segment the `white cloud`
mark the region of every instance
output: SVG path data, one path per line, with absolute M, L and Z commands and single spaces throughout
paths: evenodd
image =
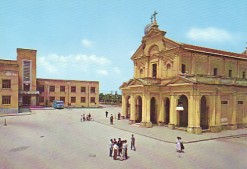
M 110 64 L 111 66 L 111 61 L 108 59 L 104 57 L 99 57 L 95 55 L 89 55 L 81 54 L 64 56 L 55 54 L 50 54 L 50 55 L 39 57 L 37 57 L 37 64 L 39 76 L 50 78 L 75 79 L 81 79 L 80 77 L 83 76 L 93 76 L 93 72 L 96 72 L 101 74 L 102 75 L 107 75 L 108 73 L 107 71 L 103 71 L 99 72 L 96 70 L 104 70 L 105 67 L 109 67 Z M 80 76 L 79 78 L 78 75 Z
M 82 45 L 86 48 L 88 48 L 92 47 L 93 43 L 94 42 L 87 39 L 82 39 L 81 41 Z
M 233 35 L 227 31 L 222 29 L 211 27 L 207 27 L 209 28 L 192 28 L 187 32 L 186 36 L 190 39 L 197 41 L 210 42 L 222 42 L 229 41 L 233 40 Z
M 106 70 L 98 70 L 97 72 L 99 75 L 108 76 L 108 71 Z
M 113 67 L 113 69 L 114 73 L 119 74 L 121 73 L 120 69 L 117 67 Z

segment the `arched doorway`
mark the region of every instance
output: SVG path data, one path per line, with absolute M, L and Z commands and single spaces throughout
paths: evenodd
M 151 104 L 150 107 L 150 120 L 152 123 L 153 124 L 157 124 L 157 120 L 156 107 L 156 101 L 154 97 L 152 97 L 150 104 Z
M 126 99 L 126 118 L 130 118 L 130 96 L 127 96 Z
M 209 125 L 208 127 L 208 114 L 207 101 L 205 96 L 202 96 L 201 100 L 200 113 L 200 125 L 202 129 L 208 129 Z
M 164 102 L 165 113 L 164 111 L 165 115 L 165 124 L 169 124 L 170 114 L 169 115 L 170 111 L 170 102 L 169 98 L 166 98 Z
M 140 123 L 142 120 L 142 100 L 141 96 L 138 96 L 136 100 L 136 123 Z
M 188 125 L 188 100 L 186 96 L 185 95 L 181 95 L 183 96 L 180 96 L 178 103 L 178 104 L 182 104 L 184 110 L 182 111 L 178 111 L 179 115 L 178 113 L 179 119 L 179 126 L 182 127 L 187 127 Z

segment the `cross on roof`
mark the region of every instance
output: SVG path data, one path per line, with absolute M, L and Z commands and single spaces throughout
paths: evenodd
M 152 16 L 153 17 L 155 22 L 156 22 L 156 15 L 158 14 L 155 10 L 154 13 Z

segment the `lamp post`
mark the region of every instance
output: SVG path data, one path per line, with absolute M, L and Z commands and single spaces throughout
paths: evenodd
M 88 86 L 88 108 L 89 106 L 89 100 L 90 102 L 89 93 L 89 83 Z

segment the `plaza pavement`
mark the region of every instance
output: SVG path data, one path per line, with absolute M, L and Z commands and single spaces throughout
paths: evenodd
M 175 130 L 170 129 L 166 126 L 155 126 L 151 128 L 148 128 L 142 127 L 138 124 L 129 124 L 129 120 L 125 119 L 117 120 L 117 116 L 118 112 L 121 112 L 121 107 L 115 106 L 106 106 L 102 108 L 86 108 L 82 109 L 78 108 L 71 108 L 67 110 L 77 112 L 84 110 L 83 113 L 88 111 L 89 112 L 90 112 L 95 122 L 112 127 L 122 130 L 154 139 L 165 142 L 170 143 L 174 143 L 176 139 L 177 135 L 178 136 L 182 138 L 184 143 L 187 144 L 197 142 L 212 140 L 223 138 L 245 136 L 247 136 L 247 128 L 245 128 L 234 130 L 225 130 L 217 133 L 213 133 L 207 132 L 200 134 L 190 134 L 184 131 L 179 130 L 175 129 Z M 39 108 L 35 109 L 35 108 L 31 109 L 31 111 L 25 111 L 21 113 L 18 114 L 18 116 L 25 115 L 30 115 L 36 111 L 41 110 L 48 110 L 46 111 L 52 110 L 57 111 L 52 108 L 47 107 L 49 108 Z M 111 114 L 113 115 L 114 119 L 114 125 L 110 125 L 110 119 L 109 119 Z M 108 111 L 108 118 L 105 117 L 105 111 Z
M 112 113 L 114 117 L 121 111 L 121 107 L 107 107 L 101 108 L 66 109 L 62 110 L 46 109 L 40 110 L 34 109 L 29 112 L 24 112 L 14 116 L 0 117 L 0 169 L 82 169 L 106 169 L 110 168 L 161 169 L 165 168 L 170 169 L 178 169 L 183 168 L 190 169 L 213 168 L 235 169 L 247 167 L 246 159 L 247 151 L 246 136 L 247 130 L 243 129 L 223 131 L 219 133 L 204 133 L 200 135 L 189 134 L 184 131 L 172 130 L 166 127 L 156 126 L 152 128 L 144 128 L 137 125 L 129 125 L 128 119 L 120 120 L 114 119 L 114 125 L 110 125 L 109 117 Z M 131 151 L 129 146 L 128 154 L 130 158 L 122 162 L 113 160 L 108 157 L 108 144 L 110 138 L 120 138 L 127 139 L 130 145 L 130 140 L 131 134 L 135 134 L 137 142 L 137 152 Z M 185 144 L 185 153 L 176 153 L 175 148 L 175 140 L 177 136 L 182 137 Z M 86 114 L 90 113 L 95 120 L 92 122 L 80 122 L 80 117 L 82 113 Z M 109 111 L 108 118 L 105 117 L 105 110 Z M 4 119 L 7 119 L 7 126 L 4 126 Z

